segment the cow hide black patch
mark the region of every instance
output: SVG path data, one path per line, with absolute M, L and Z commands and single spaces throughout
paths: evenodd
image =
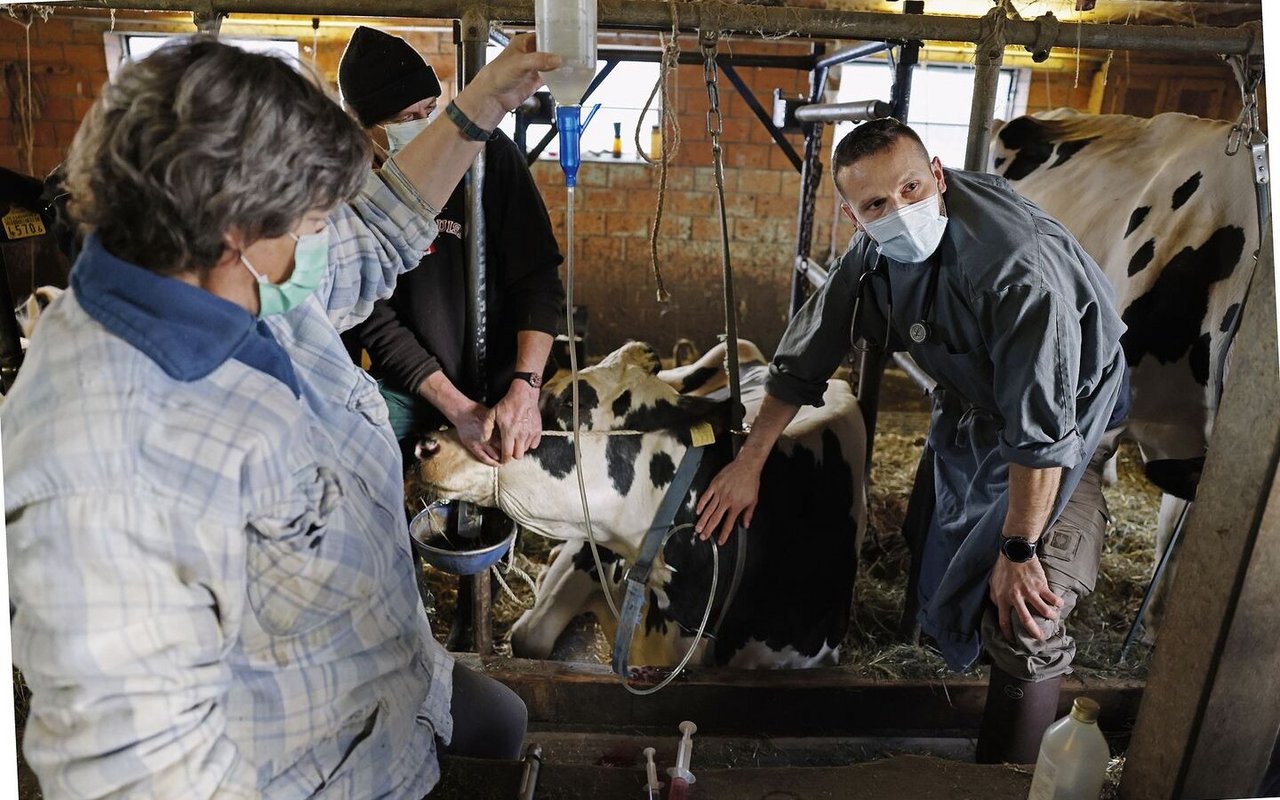
M 532 458 L 547 472 L 554 478 L 563 479 L 571 473 L 574 466 L 574 460 L 572 442 L 568 437 L 560 436 L 549 436 L 543 435 L 537 448 L 529 452 L 528 457 Z
M 1057 152 L 1058 156 L 1054 162 L 1049 168 L 1052 169 L 1061 166 L 1071 159 L 1078 152 L 1090 143 L 1100 137 L 1091 137 L 1089 138 L 1063 142 L 1058 147 Z
M 1174 191 L 1172 198 L 1172 208 L 1176 210 L 1186 203 L 1199 186 L 1202 176 L 1202 172 L 1197 172 Z
M 599 576 L 589 542 L 584 542 L 582 546 L 572 559 L 574 569 L 587 573 L 594 581 L 599 582 Z M 603 546 L 597 546 L 601 563 L 607 571 L 613 572 L 616 577 L 617 572 L 616 568 L 611 570 L 609 565 L 615 565 L 621 562 L 621 557 L 613 551 Z
M 674 476 L 676 467 L 670 455 L 665 452 L 656 452 L 650 460 L 649 469 L 650 480 L 653 486 L 660 489 L 670 484 Z
M 1014 157 L 1002 175 L 1010 181 L 1021 180 L 1046 163 L 1052 155 L 1055 143 L 1049 126 L 1033 118 L 1024 116 L 1016 119 L 1003 127 L 998 135 L 1002 143 L 1008 150 L 1015 151 Z
M 606 448 L 607 471 L 613 486 L 620 495 L 627 496 L 634 482 L 637 462 L 639 457 L 642 441 L 640 436 L 633 435 L 609 436 Z
M 706 384 L 712 377 L 721 371 L 721 368 L 707 366 L 697 368 L 684 378 L 679 389 L 680 394 L 684 394 L 700 388 Z
M 1150 263 L 1154 256 L 1155 240 L 1151 238 L 1135 251 L 1128 265 L 1127 274 L 1131 277 L 1146 268 Z
M 1237 315 L 1240 309 L 1240 303 L 1235 303 L 1228 308 L 1221 322 L 1219 330 L 1223 333 L 1229 332 L 1234 324 Z
M 1211 335 L 1205 332 L 1196 341 L 1189 352 L 1189 365 L 1196 381 L 1202 385 L 1207 385 L 1209 378 L 1210 354 Z
M 632 400 L 632 396 L 630 390 L 624 390 L 613 402 L 611 407 L 614 417 L 623 417 L 630 409 Z
M 1130 217 L 1124 236 L 1126 239 L 1143 222 L 1151 210 L 1151 206 L 1141 206 L 1134 209 Z
M 1208 306 L 1211 285 L 1230 276 L 1239 262 L 1244 249 L 1245 237 L 1243 229 L 1237 226 L 1225 226 L 1215 231 L 1199 248 L 1187 247 L 1170 259 L 1151 288 L 1127 307 L 1122 317 L 1128 328 L 1121 341 L 1129 364 L 1136 367 L 1148 353 L 1163 363 L 1170 363 L 1185 356 L 1199 338 Z
M 590 417 L 591 412 L 599 406 L 599 397 L 595 389 L 585 380 L 579 379 L 578 384 L 580 417 L 583 430 L 589 430 L 593 427 Z M 573 425 L 572 386 L 567 386 L 557 397 L 556 420 L 560 424 L 560 430 L 571 430 Z

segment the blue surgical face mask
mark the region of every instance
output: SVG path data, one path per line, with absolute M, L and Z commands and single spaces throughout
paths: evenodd
M 272 284 L 267 278 L 256 271 L 241 252 L 239 259 L 257 280 L 260 308 L 258 313 L 259 317 L 285 313 L 299 305 L 318 288 L 328 270 L 328 227 L 320 232 L 301 236 L 290 233 L 295 242 L 294 268 L 289 278 L 283 284 Z
M 431 123 L 431 117 L 421 119 L 414 119 L 402 122 L 390 123 L 383 126 L 388 142 L 388 150 L 393 155 L 400 150 L 425 129 Z
M 887 257 L 900 262 L 909 263 L 925 262 L 937 249 L 947 226 L 947 217 L 942 213 L 939 194 L 935 193 L 924 199 L 901 208 L 875 221 L 863 224 L 865 231 L 877 244 L 881 253 Z

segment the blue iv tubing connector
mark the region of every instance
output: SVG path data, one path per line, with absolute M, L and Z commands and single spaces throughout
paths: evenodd
M 580 163 L 581 109 L 580 105 L 562 106 L 556 107 L 556 119 L 560 142 L 559 153 L 559 161 L 565 176 L 566 186 L 571 187 L 576 186 L 576 178 Z

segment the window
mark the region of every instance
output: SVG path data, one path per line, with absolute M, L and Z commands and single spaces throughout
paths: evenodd
M 594 91 L 583 106 L 582 114 L 584 122 L 596 104 L 601 105 L 581 137 L 582 160 L 613 160 L 611 153 L 616 124 L 620 132 L 623 161 L 640 161 L 635 144 L 635 129 L 645 103 L 659 76 L 659 63 L 623 62 L 617 64 L 610 74 Z M 661 98 L 657 97 L 644 117 L 640 139 L 642 145 L 648 153 L 651 127 L 658 124 Z M 531 150 L 552 127 L 548 125 L 529 125 L 526 137 Z M 559 149 L 558 141 L 553 139 L 539 158 L 557 160 Z M 515 126 L 514 115 L 507 115 L 499 127 L 509 135 L 513 135 Z M 502 51 L 500 46 L 490 45 L 486 58 L 492 60 Z M 605 68 L 605 62 L 598 61 L 597 75 Z
M 975 75 L 973 66 L 946 64 L 920 64 L 914 70 L 907 122 L 919 133 L 928 151 L 949 168 L 963 168 Z M 837 102 L 873 99 L 889 100 L 894 76 L 890 63 L 878 61 L 843 65 Z M 998 79 L 994 117 L 1006 120 L 1025 112 L 1025 98 L 1017 98 L 1017 69 L 1001 69 Z M 838 123 L 833 141 L 837 142 L 854 127 L 853 123 Z
M 275 55 L 289 60 L 299 58 L 299 50 L 297 42 L 291 39 L 242 39 L 227 37 L 219 37 L 221 42 L 252 52 Z M 136 61 L 148 56 L 168 41 L 185 37 L 180 36 L 145 34 L 126 34 L 123 38 L 123 58 L 128 61 Z

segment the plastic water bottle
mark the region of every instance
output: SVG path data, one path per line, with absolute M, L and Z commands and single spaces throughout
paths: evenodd
M 554 53 L 562 57 L 562 66 L 553 71 L 541 73 L 543 78 L 559 105 L 578 105 L 596 73 L 597 49 L 597 0 L 535 0 L 535 22 L 537 47 L 541 51 Z
M 1099 705 L 1089 698 L 1079 697 L 1074 700 L 1070 715 L 1054 723 L 1047 729 L 1041 743 L 1028 800 L 1097 800 L 1100 794 L 1110 756 L 1109 748 L 1097 724 Z

